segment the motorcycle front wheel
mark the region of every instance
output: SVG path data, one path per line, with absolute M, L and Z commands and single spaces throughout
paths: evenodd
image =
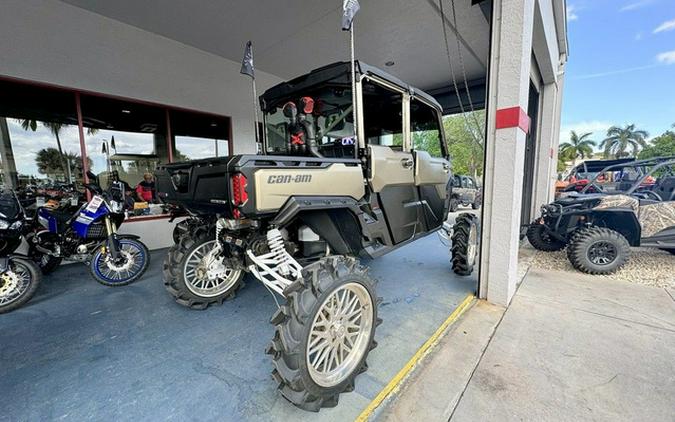
M 41 280 L 41 272 L 35 263 L 30 260 L 16 257 L 10 257 L 7 270 L 0 274 L 0 314 L 9 312 L 20 307 L 30 300 L 36 292 Z
M 121 286 L 130 284 L 142 276 L 147 269 L 149 264 L 150 257 L 148 249 L 142 242 L 132 239 L 119 239 L 120 257 L 115 260 L 106 250 L 105 252 L 98 248 L 92 257 L 89 268 L 91 274 L 97 282 L 107 286 Z

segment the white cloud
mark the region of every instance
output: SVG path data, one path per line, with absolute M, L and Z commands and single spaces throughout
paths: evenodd
M 619 9 L 620 12 L 632 11 L 638 9 L 639 9 L 650 4 L 654 2 L 654 0 L 639 0 L 628 4 L 624 6 Z
M 668 31 L 675 30 L 675 19 L 671 19 L 673 20 L 666 21 L 653 30 L 654 35 L 655 34 L 660 32 L 664 32 Z
M 582 75 L 572 78 L 577 80 L 586 79 L 601 78 L 609 76 L 634 72 L 653 68 L 659 66 L 659 64 L 649 64 L 651 65 L 640 66 L 628 68 L 612 70 L 608 71 Z
M 609 121 L 594 120 L 590 121 L 585 121 L 563 125 L 560 130 L 560 143 L 569 141 L 570 132 L 574 131 L 579 135 L 590 132 L 592 134 L 590 138 L 595 141 L 598 145 L 604 137 L 608 128 L 615 124 Z
M 570 21 L 574 21 L 578 19 L 578 16 L 576 12 L 577 9 L 575 5 L 570 5 L 572 4 L 568 5 L 566 13 L 567 15 L 567 20 Z
M 675 50 L 671 50 L 673 51 L 664 52 L 657 55 L 656 58 L 659 62 L 670 65 L 671 64 L 675 64 Z

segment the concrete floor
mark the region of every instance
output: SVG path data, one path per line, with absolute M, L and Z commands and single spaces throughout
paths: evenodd
M 479 420 L 502 421 L 522 420 L 675 421 L 675 294 L 672 290 L 638 285 L 575 273 L 530 270 L 507 311 L 482 302 L 468 311 L 459 323 L 449 331 L 431 356 L 420 365 L 398 396 L 378 412 L 379 420 L 472 421 Z
M 434 234 L 369 263 L 373 276 L 379 279 L 378 292 L 383 298 L 379 315 L 385 320 L 375 335 L 380 345 L 369 356 L 369 371 L 358 377 L 355 392 L 343 395 L 338 406 L 318 414 L 304 412 L 287 403 L 278 393 L 270 375 L 272 365 L 264 350 L 272 335 L 273 328 L 268 321 L 275 309 L 273 300 L 261 284 L 250 280 L 234 301 L 203 311 L 192 311 L 175 304 L 162 285 L 160 270 L 165 251 L 153 252 L 151 266 L 143 279 L 127 287 L 107 288 L 90 279 L 86 267 L 78 264 L 64 266 L 46 278 L 33 300 L 23 308 L 0 317 L 0 390 L 3 400 L 0 420 L 17 421 L 76 420 L 353 420 L 468 294 L 474 290 L 476 278 L 454 276 L 450 269 L 447 249 Z

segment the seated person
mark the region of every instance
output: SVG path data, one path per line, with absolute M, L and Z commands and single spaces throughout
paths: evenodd
M 136 190 L 136 195 L 139 201 L 143 202 L 154 203 L 156 202 L 156 191 L 155 184 L 152 173 L 145 173 L 141 182 L 137 185 Z

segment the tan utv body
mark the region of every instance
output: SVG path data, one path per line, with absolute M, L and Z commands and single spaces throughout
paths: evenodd
M 236 293 L 244 273 L 249 273 L 287 301 L 271 319 L 277 330 L 267 351 L 273 356 L 273 376 L 283 396 L 299 407 L 313 411 L 336 405 L 340 393 L 353 389 L 355 376 L 366 369 L 366 355 L 375 346 L 374 333 L 378 323 L 375 284 L 357 258 L 376 257 L 440 229 L 447 218 L 452 177 L 442 125 L 442 108 L 432 97 L 377 69 L 357 62 L 355 105 L 352 101 L 350 63 L 335 63 L 269 89 L 260 98 L 265 130 L 261 155 L 241 155 L 165 165 L 157 171 L 158 196 L 190 213 L 164 264 L 165 286 L 180 304 L 198 309 L 222 302 Z

